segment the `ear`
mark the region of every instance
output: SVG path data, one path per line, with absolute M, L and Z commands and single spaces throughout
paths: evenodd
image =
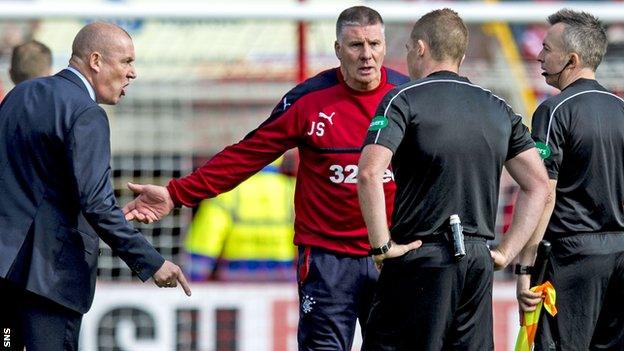
M 418 39 L 416 43 L 416 49 L 417 53 L 419 56 L 423 56 L 424 55 L 427 48 L 425 43 L 422 39 Z
M 334 44 L 334 48 L 336 57 L 340 60 L 341 58 L 339 54 L 340 45 L 337 40 L 336 40 Z
M 578 68 L 581 67 L 581 60 L 579 55 L 577 55 L 579 54 L 574 52 L 570 54 L 570 57 L 567 63 L 570 67 L 574 68 Z
M 102 64 L 102 60 L 103 60 L 102 56 L 99 52 L 95 51 L 89 55 L 89 60 L 88 64 L 91 69 L 98 73 L 100 72 Z
M 466 55 L 464 54 L 461 59 L 459 63 L 459 65 L 460 67 L 463 63 L 465 59 Z

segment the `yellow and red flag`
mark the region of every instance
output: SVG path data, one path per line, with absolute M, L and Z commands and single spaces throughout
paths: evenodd
M 548 281 L 540 285 L 532 287 L 530 290 L 534 292 L 541 292 L 544 296 L 543 301 L 539 303 L 534 311 L 524 313 L 521 323 L 521 326 L 516 343 L 515 351 L 532 351 L 540 315 L 543 306 L 551 316 L 555 316 L 558 313 L 555 305 L 556 299 L 556 293 L 554 288 L 550 282 Z

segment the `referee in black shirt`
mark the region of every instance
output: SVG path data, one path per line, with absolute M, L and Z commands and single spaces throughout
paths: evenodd
M 552 282 L 556 290 L 558 314 L 540 323 L 535 350 L 624 350 L 624 100 L 609 92 L 595 80 L 595 72 L 606 51 L 607 41 L 605 30 L 598 20 L 591 14 L 564 9 L 550 16 L 548 20 L 551 25 L 543 42 L 543 48 L 538 57 L 547 83 L 562 92 L 540 104 L 533 117 L 532 134 L 547 169 L 551 186 L 551 200 L 547 205 L 538 230 L 531 240 L 533 244 L 521 253 L 521 261 L 530 262 L 534 254 L 531 249 L 543 236 L 553 244 L 546 279 Z M 519 303 L 524 310 L 532 310 L 541 297 L 529 291 L 529 276 L 520 276 L 518 284 Z
M 467 46 L 467 28 L 455 11 L 444 9 L 430 12 L 417 21 L 407 44 L 407 60 L 412 82 L 394 89 L 383 100 L 370 126 L 359 164 L 358 187 L 361 206 L 368 230 L 375 261 L 383 264 L 362 350 L 493 350 L 492 295 L 493 258 L 497 266 L 505 266 L 513 259 L 532 234 L 545 205 L 548 187 L 547 175 L 527 129 L 505 101 L 457 74 Z M 521 187 L 511 228 L 498 249 L 490 253 L 485 241 L 493 238 L 501 172 L 504 164 Z M 382 182 L 383 174 L 391 159 L 397 185 L 392 230 L 386 226 Z M 455 214 L 459 215 L 465 236 L 465 258 L 455 260 L 448 218 Z M 421 241 L 422 247 L 406 252 L 404 244 Z

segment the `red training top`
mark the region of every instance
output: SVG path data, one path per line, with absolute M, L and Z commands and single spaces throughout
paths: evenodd
M 298 147 L 300 156 L 295 195 L 295 231 L 294 244 L 318 247 L 339 253 L 363 256 L 368 254 L 369 246 L 366 227 L 359 208 L 357 189 L 358 162 L 362 144 L 371 120 L 384 95 L 396 86 L 408 82 L 407 77 L 395 71 L 382 67 L 382 76 L 380 84 L 375 90 L 363 92 L 354 90 L 346 85 L 339 68 L 327 70 L 301 83 L 286 94 L 275 108 L 268 119 L 239 142 L 227 147 L 194 172 L 183 178 L 171 180 L 167 186 L 175 205 L 195 206 L 202 200 L 230 190 L 274 160 L 290 148 Z M 394 199 L 395 188 L 394 177 L 391 171 L 387 170 L 384 176 L 387 215 L 390 222 Z

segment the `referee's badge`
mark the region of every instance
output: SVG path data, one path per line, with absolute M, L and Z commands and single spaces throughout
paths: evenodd
M 542 159 L 547 159 L 551 154 L 551 150 L 548 145 L 542 142 L 538 141 L 539 142 L 535 142 L 535 147 L 537 148 L 538 152 Z
M 379 115 L 380 116 L 375 116 L 372 120 L 368 130 L 371 131 L 376 131 L 385 128 L 388 124 L 388 120 L 385 116 Z

